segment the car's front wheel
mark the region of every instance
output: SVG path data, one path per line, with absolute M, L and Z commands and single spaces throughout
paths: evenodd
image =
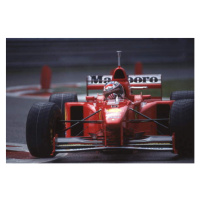
M 194 154 L 194 100 L 192 99 L 186 99 L 182 100 L 178 100 L 173 103 L 170 113 L 170 130 L 171 134 L 175 133 L 175 147 L 179 155 L 184 156 L 193 156 Z
M 50 157 L 55 155 L 54 150 L 54 145 L 55 135 L 60 132 L 63 128 L 63 124 L 60 121 L 62 118 L 61 112 L 59 108 L 55 103 L 48 102 L 46 103 L 37 103 L 32 106 L 30 110 L 27 118 L 26 127 L 26 139 L 28 148 L 31 154 L 32 155 L 36 157 Z

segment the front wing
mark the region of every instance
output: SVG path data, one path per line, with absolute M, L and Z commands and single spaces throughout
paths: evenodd
M 93 151 L 114 150 L 138 150 L 169 151 L 173 151 L 173 141 L 172 136 L 146 136 L 145 138 L 141 139 L 133 139 L 127 140 L 123 146 L 103 146 L 104 142 L 103 138 L 101 139 L 93 139 L 90 137 L 81 137 L 61 138 L 56 138 L 55 141 L 55 153 L 75 152 L 86 151 Z

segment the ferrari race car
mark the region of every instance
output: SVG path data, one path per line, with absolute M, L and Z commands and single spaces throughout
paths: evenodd
M 120 52 L 118 52 L 118 67 L 113 71 L 112 75 L 102 75 L 88 76 L 86 80 L 86 89 L 87 91 L 86 102 L 78 102 L 77 94 L 73 93 L 58 93 L 50 95 L 49 102 L 43 103 L 37 103 L 32 106 L 27 117 L 26 128 L 26 138 L 28 148 L 32 156 L 39 157 L 49 157 L 54 156 L 58 153 L 84 151 L 105 151 L 142 150 L 171 151 L 182 156 L 194 155 L 194 91 L 176 91 L 171 93 L 170 100 L 162 100 L 162 87 L 160 74 L 127 75 L 125 70 L 120 65 Z M 135 91 L 143 91 L 149 89 L 159 89 L 161 96 L 153 96 L 141 93 L 134 94 Z M 89 90 L 100 90 L 104 92 L 95 96 L 89 96 Z

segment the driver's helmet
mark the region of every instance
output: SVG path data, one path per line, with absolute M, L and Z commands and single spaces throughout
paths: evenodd
M 103 92 L 104 94 L 107 99 L 115 99 L 116 97 L 117 96 L 121 98 L 124 98 L 125 96 L 124 88 L 123 87 L 119 82 L 115 81 L 111 81 L 107 83 L 106 83 L 104 87 Z

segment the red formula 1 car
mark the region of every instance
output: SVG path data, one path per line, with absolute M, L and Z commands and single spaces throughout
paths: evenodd
M 162 101 L 162 95 L 155 97 L 150 95 L 138 94 L 134 94 L 135 91 L 149 89 L 158 89 L 162 92 L 161 75 L 127 75 L 125 71 L 120 65 L 120 55 L 118 55 L 118 67 L 114 70 L 112 75 L 94 76 L 88 76 L 86 83 L 87 93 L 86 102 L 78 102 L 76 93 L 61 93 L 51 95 L 48 103 L 37 103 L 32 106 L 29 112 L 26 125 L 26 136 L 28 149 L 33 156 L 38 157 L 48 157 L 53 156 L 57 153 L 65 152 L 114 150 L 157 150 L 172 151 L 180 155 L 185 156 L 194 154 L 194 91 L 178 91 L 171 94 L 170 100 Z M 89 90 L 104 90 L 103 95 L 89 96 Z M 120 95 L 118 85 L 122 86 L 125 95 Z M 107 83 L 116 83 L 117 87 L 113 88 Z M 112 98 L 108 97 L 112 94 Z

